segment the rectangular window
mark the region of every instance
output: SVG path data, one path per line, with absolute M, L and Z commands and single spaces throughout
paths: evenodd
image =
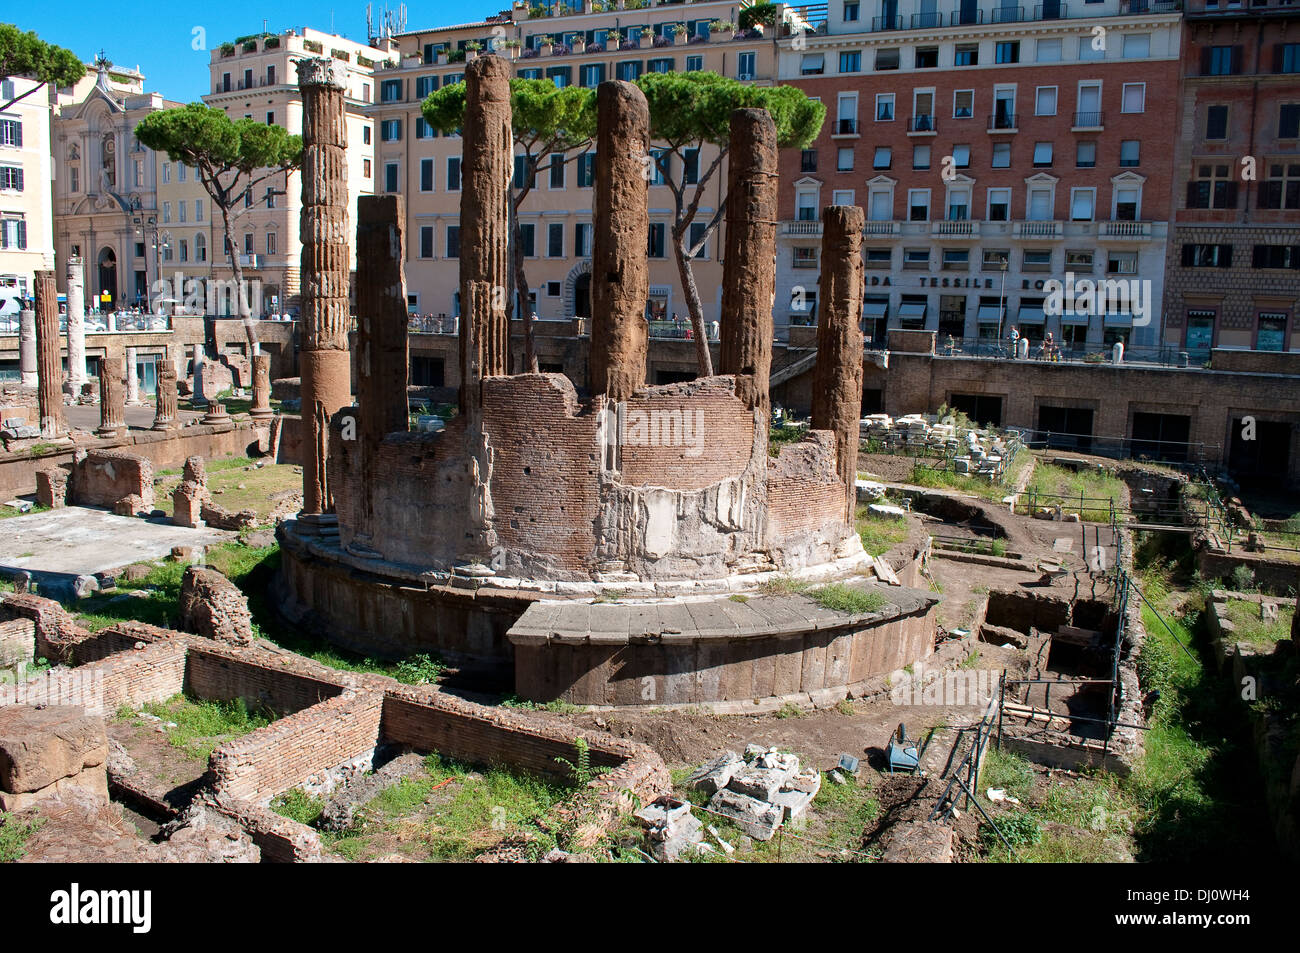
M 423 192 L 432 192 L 434 189 L 434 159 L 430 158 L 424 158 L 420 160 L 420 190 Z
M 1136 167 L 1140 165 L 1140 146 L 1141 144 L 1139 140 L 1125 140 L 1121 142 L 1119 165 L 1122 167 Z
M 659 222 L 654 222 L 649 224 L 647 248 L 647 257 L 653 259 L 662 259 L 666 257 L 666 224 Z
M 974 90 L 958 90 L 954 91 L 954 96 L 953 117 L 958 119 L 965 118 L 971 118 L 973 114 L 973 102 Z
M 1300 72 L 1300 43 L 1281 43 L 1275 45 L 1275 56 L 1274 73 L 1293 73 Z
M 929 189 L 913 189 L 908 192 L 908 221 L 923 222 L 930 220 L 930 208 L 931 194 Z
M 1009 168 L 1011 164 L 1011 144 L 1007 142 L 998 142 L 993 144 L 991 167 L 995 169 Z
M 854 162 L 854 150 L 850 147 L 842 147 L 837 150 L 837 171 L 842 172 L 849 172 L 853 170 Z
M 886 94 L 877 94 L 876 99 L 876 108 L 875 119 L 877 122 L 886 121 L 893 121 L 894 115 L 895 97 L 893 93 Z
M 1237 207 L 1237 184 L 1230 175 L 1231 169 L 1230 164 L 1201 164 L 1196 167 L 1196 177 L 1188 183 L 1186 207 L 1190 209 L 1228 209 Z M 1260 186 L 1260 208 L 1266 208 L 1267 183 L 1263 182 Z
M 461 187 L 460 180 L 460 175 L 461 157 L 448 157 L 447 163 L 446 189 L 449 191 L 459 191 Z
M 1122 37 L 1122 58 L 1144 58 L 1150 55 L 1150 34 L 1127 34 Z
M 683 174 L 683 180 L 685 184 L 690 185 L 698 184 L 699 176 L 699 150 L 695 148 L 683 150 L 684 165 Z
M 459 259 L 460 235 L 460 227 L 455 225 L 449 225 L 446 229 L 446 257 L 449 259 Z
M 1012 191 L 1008 188 L 989 188 L 988 193 L 988 212 L 987 217 L 989 221 L 1009 221 Z
M 970 43 L 972 44 L 957 44 L 954 55 L 954 66 L 971 66 L 978 65 L 978 44 Z
M 1026 250 L 1023 255 L 1022 264 L 1022 271 L 1041 272 L 1050 271 L 1052 267 L 1052 250 Z
M 689 248 L 699 248 L 693 257 L 698 260 L 707 259 L 708 255 L 707 243 L 705 240 L 705 233 L 707 229 L 707 223 L 695 222 L 691 224 L 689 234 Z
M 419 240 L 419 257 L 425 259 L 431 259 L 434 255 L 434 228 L 431 226 L 421 226 Z
M 1228 107 L 1224 105 L 1213 105 L 1208 107 L 1205 138 L 1209 140 L 1223 140 L 1227 139 L 1228 115 Z
M 861 71 L 861 51 L 842 51 L 839 56 L 839 73 L 856 73 Z
M 843 6 L 843 18 L 845 22 L 857 22 L 860 18 L 860 5 L 858 0 L 849 0 L 849 2 L 845 2 Z
M 430 94 L 438 89 L 438 75 L 419 76 L 416 80 L 416 85 L 417 97 L 422 101 Z
M 995 50 L 995 62 L 998 64 L 1013 64 L 1019 62 L 1019 54 L 1020 46 L 1019 41 L 1003 41 L 996 43 Z
M 1300 209 L 1300 163 L 1268 163 L 1268 178 L 1260 183 L 1259 204 L 1260 209 Z
M 623 61 L 616 64 L 615 73 L 615 79 L 624 81 L 633 82 L 640 77 L 642 69 L 642 63 L 638 60 L 632 60 L 630 61 Z
M 1300 104 L 1289 104 L 1280 105 L 1279 114 L 1278 138 L 1285 139 L 1291 139 L 1300 138 Z
M 574 235 L 574 255 L 579 258 L 585 258 L 591 256 L 591 241 L 592 227 L 591 223 L 580 222 L 575 224 Z
M 400 141 L 401 135 L 402 119 L 388 119 L 381 122 L 381 141 L 387 142 Z
M 1036 168 L 1042 168 L 1051 167 L 1053 163 L 1053 143 L 1050 141 L 1035 142 L 1033 158 L 1033 166 Z
M 1035 108 L 1035 116 L 1055 116 L 1057 112 L 1057 87 L 1051 86 L 1049 87 L 1038 87 L 1036 91 Z
M 895 48 L 891 49 L 881 49 L 876 51 L 875 58 L 875 71 L 890 71 L 899 69 L 901 58 L 899 49 Z
M 969 271 L 969 249 L 944 249 L 943 253 L 941 270 L 950 271 Z
M 580 155 L 577 160 L 577 184 L 579 188 L 593 188 L 594 179 L 596 153 L 588 151 Z
M 887 170 L 891 168 L 892 164 L 892 148 L 885 146 L 878 146 L 875 150 L 873 161 L 873 170 Z
M 1183 267 L 1230 268 L 1232 264 L 1232 252 L 1233 246 L 1229 244 L 1182 244 L 1181 257 Z
M 928 170 L 931 165 L 931 147 L 928 145 L 915 145 L 913 148 L 913 170 Z
M 937 68 L 939 64 L 939 51 L 938 47 L 918 47 L 915 51 L 915 69 L 928 69 Z
M 1095 189 L 1089 188 L 1076 188 L 1071 190 L 1071 221 L 1093 221 L 1095 206 Z
M 694 72 L 703 71 L 703 55 L 688 55 L 686 58 L 686 72 Z
M 389 193 L 395 193 L 399 191 L 399 164 L 396 162 L 387 162 L 385 165 L 385 191 Z
M 1226 45 L 1202 48 L 1202 75 L 1233 75 L 1240 72 L 1240 53 L 1238 47 Z
M 523 256 L 527 258 L 536 257 L 536 247 L 535 243 L 536 235 L 536 225 L 533 223 L 519 223 L 520 246 Z
M 1036 62 L 1058 62 L 1062 60 L 1063 42 L 1060 38 L 1054 39 L 1038 39 L 1036 45 Z
M 966 144 L 953 145 L 953 151 L 952 155 L 955 168 L 969 168 L 970 160 L 970 146 Z
M 1145 83 L 1127 83 L 1123 84 L 1121 111 L 1125 113 L 1143 113 L 1145 106 Z
M 381 84 L 381 102 L 386 103 L 399 102 L 402 98 L 402 91 L 403 81 L 400 79 L 385 80 Z
M 1273 245 L 1259 244 L 1253 246 L 1252 267 L 1259 269 L 1285 269 L 1300 270 L 1300 245 Z
M 1094 168 L 1096 164 L 1097 144 L 1095 141 L 1078 141 L 1076 148 L 1076 168 Z
M 744 81 L 754 80 L 756 74 L 756 54 L 752 52 L 743 52 L 738 54 L 737 61 L 738 66 L 737 73 L 737 79 Z
M 549 189 L 561 189 L 565 188 L 565 157 L 563 153 L 551 153 L 549 163 Z
M 547 227 L 547 257 L 554 258 L 560 258 L 564 257 L 564 249 L 563 245 L 564 227 L 562 223 L 549 223 Z

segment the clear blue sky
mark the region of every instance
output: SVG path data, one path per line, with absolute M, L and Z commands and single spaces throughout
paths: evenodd
M 70 49 L 88 63 L 103 49 L 112 63 L 141 70 L 146 76 L 146 89 L 184 103 L 198 98 L 208 91 L 209 50 L 238 36 L 260 33 L 264 24 L 271 33 L 305 26 L 325 31 L 332 30 L 357 42 L 366 41 L 366 1 L 362 0 L 334 4 L 299 0 L 255 3 L 250 0 L 219 0 L 196 6 L 165 5 L 145 0 L 122 0 L 112 3 L 67 0 L 57 6 L 32 3 L 20 6 L 16 0 L 0 16 L 0 22 L 15 22 L 21 29 L 34 31 L 44 40 Z M 407 3 L 407 29 L 473 21 L 507 8 L 510 0 L 458 0 L 450 2 Z M 195 28 L 202 28 L 206 38 L 205 49 L 195 50 Z M 376 22 L 383 5 L 381 0 L 373 0 Z M 389 0 L 390 8 L 397 9 L 398 0 Z

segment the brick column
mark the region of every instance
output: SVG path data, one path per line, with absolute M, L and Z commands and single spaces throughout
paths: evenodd
M 114 439 L 125 433 L 126 429 L 124 417 L 124 382 L 121 375 L 122 365 L 116 360 L 105 357 L 99 363 L 99 380 L 101 421 L 96 433 L 101 438 Z
M 177 371 L 171 360 L 165 358 L 157 371 L 156 394 L 156 414 L 152 429 L 156 431 L 164 431 L 175 429 L 179 424 L 178 418 Z
M 57 285 L 54 271 L 38 270 L 34 274 L 35 320 L 35 335 L 37 355 L 38 389 L 38 403 L 42 436 L 47 439 L 65 435 L 67 428 L 64 416 L 62 396 L 62 374 L 58 320 Z
M 830 430 L 835 434 L 839 475 L 846 481 L 845 519 L 852 524 L 856 504 L 855 484 L 863 370 L 863 338 L 860 324 L 863 300 L 863 265 L 861 253 L 864 212 L 858 206 L 828 206 L 823 211 L 823 225 L 818 332 L 818 347 L 813 386 L 812 429 Z
M 273 416 L 273 411 L 270 405 L 271 388 L 270 383 L 270 369 L 271 359 L 269 354 L 260 352 L 252 357 L 252 405 L 250 409 L 250 417 L 254 420 L 264 420 Z
M 20 385 L 25 388 L 35 388 L 38 384 L 35 311 L 23 310 L 20 315 L 19 346 Z
M 462 143 L 459 276 L 461 299 L 460 334 L 459 338 L 461 382 L 459 400 L 462 413 L 475 411 L 481 404 L 481 379 L 509 374 L 509 323 L 506 317 L 506 292 L 509 268 L 509 195 L 513 170 L 513 143 L 509 82 L 511 70 L 509 61 L 497 55 L 481 56 L 465 66 L 466 104 Z
M 407 329 L 408 321 L 404 272 L 404 201 L 399 195 L 361 196 L 358 201 L 357 252 L 357 393 L 358 419 L 357 434 L 363 478 L 357 488 L 360 499 L 356 511 L 361 517 L 355 531 L 362 536 L 374 537 L 373 505 L 375 482 L 367 476 L 378 472 L 378 448 L 386 433 L 408 430 L 409 410 L 407 387 L 409 361 Z
M 649 144 L 649 111 L 645 96 L 634 84 L 622 81 L 602 82 L 597 91 L 597 150 L 592 257 L 592 315 L 590 369 L 593 393 L 607 395 L 611 401 L 624 401 L 645 384 L 648 329 L 645 312 L 649 289 L 646 247 L 648 227 L 648 182 L 644 160 Z
M 736 393 L 751 409 L 761 411 L 764 428 L 768 425 L 770 414 L 769 379 L 772 353 L 778 183 L 776 126 L 765 109 L 739 109 L 732 112 L 728 158 L 728 184 L 721 320 L 720 373 L 736 375 Z
M 85 355 L 85 321 L 84 266 L 83 259 L 74 256 L 68 259 L 66 275 L 67 291 L 66 299 L 67 311 L 66 333 L 67 337 L 67 378 L 70 391 L 74 399 L 79 396 L 82 384 L 87 382 Z
M 301 394 L 304 435 L 303 479 L 305 516 L 317 516 L 330 512 L 334 506 L 327 475 L 329 427 L 332 416 L 351 401 L 351 374 L 348 348 L 350 260 L 348 238 L 348 206 L 345 104 L 346 69 L 330 57 L 296 60 L 303 106 L 303 142 L 301 234 Z

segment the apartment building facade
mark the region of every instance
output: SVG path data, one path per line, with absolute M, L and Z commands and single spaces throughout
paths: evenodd
M 53 178 L 50 140 L 51 122 L 51 93 L 49 88 L 24 78 L 16 77 L 0 82 L 0 107 L 13 103 L 0 111 L 0 293 L 26 299 L 32 292 L 34 271 L 54 268 L 53 222 L 50 192 L 47 183 Z
M 1205 353 L 1212 347 L 1281 351 L 1300 350 L 1297 306 L 1300 301 L 1300 9 L 1278 0 L 1188 0 L 1183 50 L 1179 123 L 1173 152 L 1176 208 L 1167 272 L 1166 339 L 1190 352 Z
M 376 130 L 376 192 L 403 192 L 406 200 L 408 305 L 413 313 L 449 317 L 457 315 L 461 146 L 459 137 L 441 135 L 424 123 L 419 106 L 432 91 L 463 79 L 464 58 L 492 48 L 512 60 L 515 76 L 593 88 L 607 79 L 634 80 L 646 72 L 710 71 L 760 85 L 776 82 L 776 30 L 745 33 L 735 28 L 741 9 L 737 3 L 704 1 L 694 3 L 594 4 L 557 15 L 533 16 L 524 5 L 482 22 L 407 32 L 392 38 L 397 62 L 375 72 L 377 99 L 368 111 Z M 589 316 L 593 149 L 581 157 L 545 159 L 534 188 L 519 212 L 532 295 L 531 310 L 544 320 Z M 688 310 L 671 248 L 672 195 L 656 173 L 650 185 L 650 229 L 647 239 L 651 289 L 647 317 L 670 321 L 675 313 L 685 326 Z M 722 228 L 718 229 L 692 264 L 707 323 L 717 319 L 720 311 Z M 708 187 L 697 214 L 697 233 L 720 206 L 726 180 L 725 162 Z M 695 159 L 695 169 L 706 169 L 717 154 L 706 149 Z
M 158 210 L 156 184 L 157 156 L 135 139 L 134 128 L 151 112 L 177 105 L 158 93 L 144 91 L 144 75 L 100 58 L 90 69 L 86 78 L 71 88 L 57 91 L 52 129 L 54 241 L 59 287 L 66 291 L 65 263 L 71 256 L 83 259 L 86 309 L 108 311 L 147 304 L 150 283 L 157 275 L 156 218 Z
M 247 118 L 282 126 L 295 135 L 302 130 L 302 103 L 294 61 L 301 58 L 329 56 L 346 65 L 347 81 L 345 100 L 347 113 L 349 216 L 355 227 L 357 197 L 373 193 L 373 147 L 371 124 L 364 112 L 373 95 L 373 72 L 382 53 L 366 44 L 308 28 L 241 38 L 213 49 L 209 65 L 211 92 L 202 98 L 208 106 L 223 110 L 233 119 Z M 260 314 L 296 313 L 300 288 L 300 243 L 301 177 L 296 172 L 263 179 L 233 212 L 235 242 L 245 280 L 259 282 Z M 172 266 L 189 265 L 183 272 L 203 280 L 232 278 L 220 217 L 211 222 L 216 209 L 208 208 L 208 229 L 173 229 Z M 192 258 L 205 232 L 206 260 L 179 261 L 181 235 L 190 234 Z M 172 213 L 198 198 L 191 189 L 178 188 L 187 183 L 177 180 Z
M 776 325 L 815 324 L 821 206 L 857 204 L 866 210 L 864 330 L 874 346 L 881 347 L 890 328 L 937 330 L 941 347 L 1006 339 L 1012 325 L 1034 345 L 1050 333 L 1070 353 L 1102 352 L 1118 341 L 1140 348 L 1158 345 L 1166 239 L 1172 203 L 1169 143 L 1174 134 L 1181 31 L 1179 14 L 1147 0 L 1021 4 L 1001 0 L 964 0 L 956 5 L 928 0 L 833 0 L 821 20 L 808 16 L 812 32 L 780 39 L 779 78 L 825 101 L 829 117 L 820 137 L 807 151 L 782 155 Z M 1113 300 L 1105 314 L 1082 299 L 1051 300 L 1052 283 L 1121 282 L 1148 300 Z

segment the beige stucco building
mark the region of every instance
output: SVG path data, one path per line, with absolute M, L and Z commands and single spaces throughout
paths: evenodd
M 710 23 L 737 23 L 741 5 L 724 1 L 634 6 L 621 0 L 596 13 L 590 1 L 571 14 L 532 17 L 524 5 L 481 22 L 405 32 L 381 42 L 393 47 L 392 65 L 375 70 L 376 101 L 367 110 L 376 130 L 375 192 L 401 192 L 405 196 L 408 240 L 406 266 L 408 306 L 414 314 L 453 316 L 457 311 L 461 142 L 458 137 L 438 135 L 422 121 L 419 105 L 431 91 L 462 79 L 465 57 L 493 47 L 512 59 L 515 75 L 592 88 L 607 79 L 634 79 L 649 71 L 708 71 L 768 86 L 776 80 L 773 36 L 743 36 L 731 29 L 710 29 Z M 544 320 L 588 315 L 592 200 L 590 158 L 551 166 L 544 162 L 535 187 L 520 209 L 529 283 L 535 296 L 533 310 Z M 650 196 L 651 231 L 647 242 L 651 288 L 650 310 L 669 319 L 675 312 L 685 324 L 688 310 L 670 245 L 674 200 L 668 186 L 652 181 Z M 722 229 L 718 229 L 693 267 L 707 322 L 716 319 L 720 310 Z M 707 185 L 695 222 L 706 223 L 719 206 L 726 182 L 725 164 Z M 697 168 L 706 170 L 716 154 L 704 151 Z
M 25 297 L 31 294 L 34 271 L 54 268 L 53 223 L 50 192 L 47 186 L 51 176 L 50 133 L 51 113 L 49 87 L 16 76 L 0 83 L 0 106 L 17 99 L 12 105 L 0 110 L 0 292 Z
M 373 142 L 365 107 L 373 97 L 373 72 L 378 52 L 366 45 L 313 29 L 243 38 L 212 50 L 210 65 L 211 92 L 202 98 L 209 107 L 222 109 L 233 119 L 248 118 L 285 127 L 292 134 L 302 133 L 302 104 L 294 60 L 329 55 L 347 65 L 348 173 L 351 223 L 356 224 L 356 197 L 373 192 Z M 233 213 L 233 232 L 245 279 L 261 282 L 261 307 L 253 306 L 260 314 L 296 313 L 299 292 L 301 180 L 296 172 L 263 180 Z M 218 209 L 208 208 L 207 261 L 193 260 L 194 246 L 189 249 L 192 261 L 186 263 L 196 277 L 229 279 L 234 271 L 228 263 Z M 183 181 L 172 182 L 176 202 L 193 202 L 196 197 Z M 172 258 L 180 257 L 178 244 Z

